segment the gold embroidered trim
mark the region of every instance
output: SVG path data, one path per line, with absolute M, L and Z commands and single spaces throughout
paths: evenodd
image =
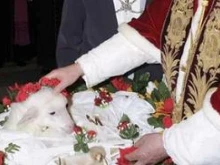
M 178 72 L 178 70 L 180 59 L 178 59 L 179 52 L 184 43 L 184 41 L 183 41 L 187 34 L 185 33 L 187 33 L 186 29 L 190 22 L 193 15 L 193 0 L 184 0 L 178 1 L 180 0 L 175 0 L 171 10 L 170 22 L 166 30 L 167 34 L 165 37 L 165 43 L 163 47 L 162 57 L 163 63 L 162 65 L 165 72 L 165 75 L 168 87 L 171 92 L 171 95 L 175 101 L 175 87 L 174 89 L 171 87 L 175 85 Z

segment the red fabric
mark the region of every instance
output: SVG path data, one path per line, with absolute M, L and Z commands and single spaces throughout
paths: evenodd
M 160 41 L 163 25 L 166 18 L 167 12 L 168 14 L 169 7 L 172 1 L 173 0 L 155 0 L 150 4 L 149 4 L 142 15 L 137 19 L 134 19 L 128 24 L 137 30 L 138 32 L 152 43 L 158 48 L 160 48 Z
M 220 85 L 217 90 L 212 94 L 211 99 L 211 104 L 214 109 L 219 113 L 220 113 Z
M 129 24 L 131 26 L 136 29 L 139 33 L 152 43 L 158 48 L 160 49 L 161 45 L 159 44 L 161 44 L 160 40 L 163 28 L 164 23 L 170 7 L 172 0 L 155 0 L 150 4 L 149 4 L 142 15 L 137 19 L 133 19 Z M 196 10 L 198 7 L 198 0 L 195 0 L 194 3 L 194 12 L 196 12 Z

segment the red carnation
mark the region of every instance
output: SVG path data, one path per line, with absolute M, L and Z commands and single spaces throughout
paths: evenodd
M 212 94 L 211 98 L 211 102 L 212 106 L 216 111 L 220 113 L 220 85 L 217 90 Z
M 92 139 L 96 137 L 97 133 L 93 130 L 89 130 L 88 132 L 87 130 L 87 135 L 88 139 Z
M 166 128 L 170 128 L 171 127 L 173 123 L 171 118 L 169 116 L 165 116 L 162 121 L 163 122 L 163 126 Z
M 120 153 L 120 156 L 117 160 L 117 164 L 120 165 L 129 165 L 130 164 L 129 161 L 125 158 L 125 154 L 126 155 L 130 153 L 131 153 L 137 149 L 137 148 L 133 146 L 131 147 L 126 148 L 122 149 L 119 149 Z
M 168 98 L 164 100 L 164 109 L 165 113 L 170 113 L 168 114 L 172 113 L 174 107 L 174 103 L 172 98 Z
M 130 89 L 131 85 L 125 82 L 123 78 L 124 77 L 117 77 L 113 79 L 112 78 L 111 82 L 114 87 L 118 90 L 121 91 L 119 90 L 123 91 L 127 91 L 129 87 Z
M 10 105 L 12 101 L 11 100 L 9 97 L 5 96 L 2 100 L 3 105 L 5 106 Z
M 82 134 L 82 128 L 76 125 L 75 125 L 73 129 L 73 131 L 77 134 Z
M 25 100 L 26 100 L 29 95 L 24 91 L 19 91 L 15 99 L 16 102 L 21 102 Z
M 0 165 L 4 165 L 4 163 L 5 153 L 2 151 L 0 151 Z

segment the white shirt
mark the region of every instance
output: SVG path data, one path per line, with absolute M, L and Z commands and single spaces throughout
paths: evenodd
M 142 12 L 143 12 L 145 8 L 146 0 L 113 0 L 116 14 L 116 16 L 119 26 L 121 23 L 128 22 L 133 18 L 138 18 Z

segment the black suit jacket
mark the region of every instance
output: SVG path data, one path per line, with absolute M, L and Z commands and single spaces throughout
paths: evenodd
M 114 0 L 65 0 L 63 8 L 62 19 L 58 39 L 57 45 L 56 54 L 57 63 L 59 67 L 68 65 L 68 64 L 72 63 L 83 54 L 87 52 L 91 49 L 97 46 L 117 32 L 117 23 L 113 1 Z

